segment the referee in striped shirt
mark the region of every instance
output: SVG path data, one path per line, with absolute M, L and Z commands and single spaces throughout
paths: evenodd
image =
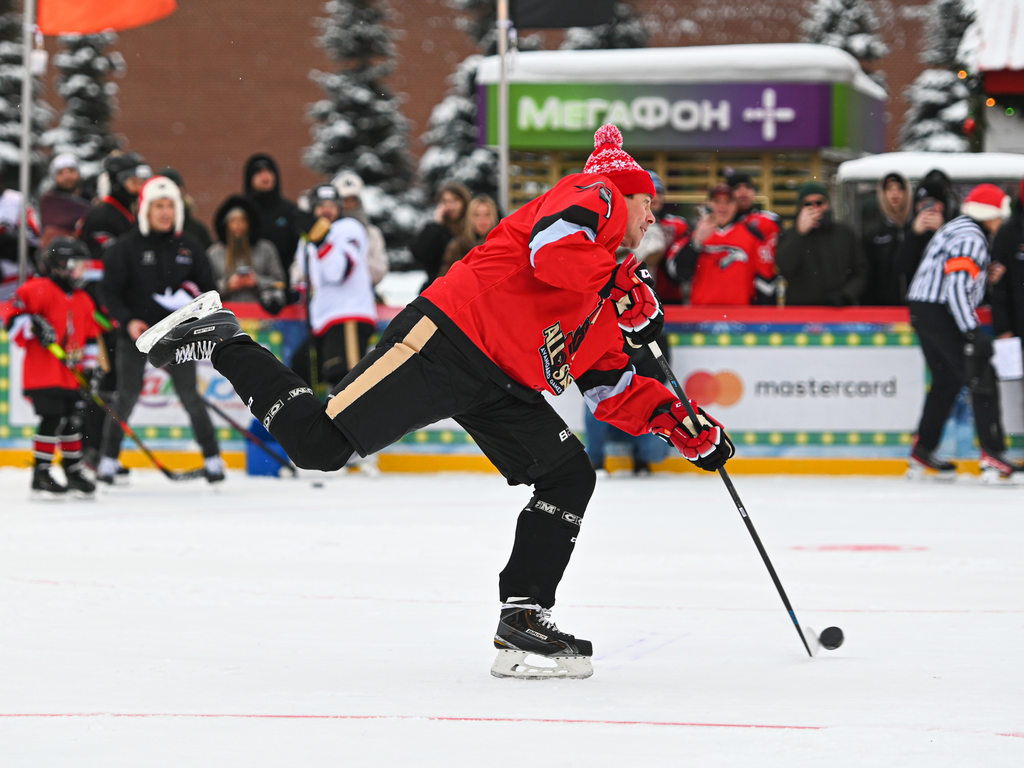
M 961 208 L 962 214 L 945 224 L 935 233 L 916 272 L 907 294 L 912 324 L 918 335 L 932 379 L 911 456 L 911 472 L 915 474 L 931 469 L 949 477 L 955 476 L 956 466 L 933 455 L 959 391 L 966 385 L 970 388 L 978 439 L 982 453 L 981 464 L 986 476 L 1008 477 L 1022 468 L 1006 458 L 996 377 L 990 361 L 993 353 L 992 341 L 982 332 L 975 310 L 984 298 L 989 260 L 988 242 L 1011 212 L 1009 196 L 993 184 L 981 184 L 971 191 Z

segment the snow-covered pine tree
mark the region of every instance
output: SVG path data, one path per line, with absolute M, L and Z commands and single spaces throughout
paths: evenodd
M 475 194 L 485 193 L 494 197 L 497 192 L 498 172 L 496 155 L 493 151 L 478 145 L 477 106 L 475 94 L 475 72 L 482 57 L 475 55 L 464 60 L 449 80 L 452 85 L 448 95 L 432 111 L 428 130 L 420 138 L 428 148 L 421 158 L 418 170 L 432 200 L 440 185 L 452 181 L 462 182 Z
M 649 33 L 642 20 L 636 14 L 632 6 L 626 2 L 617 2 L 614 7 L 614 18 L 612 23 L 590 27 L 574 27 L 567 30 L 561 49 L 603 49 L 646 48 L 648 43 Z
M 889 54 L 889 49 L 879 37 L 879 23 L 867 0 L 816 0 L 807 7 L 809 15 L 799 26 L 804 33 L 803 42 L 822 44 L 839 48 L 848 52 L 863 63 L 879 59 Z
M 960 77 L 960 72 L 964 71 L 957 57 L 963 34 L 975 17 L 969 0 L 932 0 L 928 8 L 924 47 L 920 56 L 922 61 L 935 67 L 923 71 L 905 91 L 904 96 L 910 105 L 899 135 L 900 149 L 951 152 L 968 151 L 970 142 L 964 131 L 964 124 L 971 111 L 973 76 Z
M 54 64 L 59 73 L 56 83 L 56 92 L 66 103 L 56 127 L 47 132 L 45 141 L 56 153 L 70 153 L 78 158 L 83 179 L 92 180 L 102 172 L 102 162 L 112 151 L 121 147 L 122 139 L 111 131 L 111 121 L 116 111 L 118 87 L 110 78 L 123 76 L 126 70 L 124 58 L 119 52 L 106 52 L 119 39 L 113 31 L 84 35 L 77 34 L 60 36 L 58 40 L 59 51 L 54 58 Z
M 19 184 L 19 171 L 21 152 L 21 90 L 24 73 L 22 34 L 22 15 L 16 11 L 14 0 L 0 0 L 0 170 L 3 186 L 9 188 L 17 188 Z M 32 149 L 31 158 L 33 186 L 45 176 L 47 165 L 46 157 L 38 150 L 43 144 L 44 132 L 53 119 L 53 110 L 38 97 L 42 87 L 41 78 L 35 77 L 31 117 Z
M 329 16 L 315 19 L 322 32 L 317 42 L 339 66 L 339 71 L 330 73 L 314 70 L 309 76 L 325 90 L 326 98 L 309 106 L 308 113 L 314 124 L 311 130 L 314 142 L 305 152 L 304 162 L 311 169 L 330 178 L 345 169 L 355 171 L 366 184 L 363 200 L 365 210 L 384 235 L 390 249 L 402 246 L 421 228 L 422 216 L 417 207 L 418 192 L 410 188 L 414 172 L 407 139 L 409 123 L 401 112 L 402 97 L 392 93 L 382 80 L 393 71 L 396 52 L 393 42 L 396 32 L 384 25 L 392 13 L 382 0 L 331 0 L 324 5 Z

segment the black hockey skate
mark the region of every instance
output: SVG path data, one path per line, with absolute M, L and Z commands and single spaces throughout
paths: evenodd
M 550 610 L 528 601 L 515 601 L 503 604 L 494 642 L 498 655 L 490 670 L 493 676 L 501 678 L 536 679 L 556 679 L 560 678 L 581 679 L 589 677 L 593 674 L 591 659 L 593 652 L 591 643 L 560 631 L 551 619 Z M 551 661 L 553 665 L 537 666 L 526 662 L 527 656 L 535 656 Z
M 96 485 L 90 477 L 80 461 L 64 470 L 67 480 L 67 489 L 69 493 L 73 493 L 77 499 L 89 499 L 94 498 L 96 490 Z
M 147 356 L 150 363 L 156 367 L 209 359 L 217 343 L 243 333 L 235 316 L 230 310 L 222 309 L 218 293 L 210 290 L 144 332 L 136 341 L 137 348 Z
M 907 477 L 911 479 L 930 478 L 951 482 L 956 479 L 957 471 L 956 465 L 948 461 L 941 460 L 935 456 L 934 452 L 928 451 L 919 446 L 917 439 L 915 438 L 908 469 Z
M 991 484 L 999 483 L 1018 484 L 1024 480 L 1024 466 L 1007 458 L 1004 454 L 989 454 L 983 450 L 980 462 L 983 482 Z
M 36 500 L 63 500 L 67 498 L 68 488 L 54 479 L 50 473 L 50 465 L 37 466 L 34 470 L 31 488 L 31 499 Z

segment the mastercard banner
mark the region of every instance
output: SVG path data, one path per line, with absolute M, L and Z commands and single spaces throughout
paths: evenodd
M 914 430 L 920 417 L 925 390 L 925 364 L 919 347 L 836 347 L 829 349 L 809 347 L 736 347 L 681 346 L 674 349 L 675 370 L 690 397 L 722 420 L 729 428 L 742 430 L 865 431 L 901 432 Z

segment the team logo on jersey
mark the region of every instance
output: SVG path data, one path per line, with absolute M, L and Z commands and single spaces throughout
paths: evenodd
M 544 343 L 538 350 L 542 360 L 545 378 L 555 395 L 561 395 L 575 379 L 570 372 L 571 358 L 579 348 L 597 317 L 603 304 L 603 299 L 587 318 L 573 331 L 567 334 L 563 330 L 559 321 L 543 330 Z
M 605 215 L 606 219 L 610 218 L 612 211 L 612 203 L 613 197 L 611 191 L 604 182 L 599 181 L 592 184 L 583 186 L 577 185 L 576 188 L 582 192 L 597 187 L 600 199 L 607 204 L 607 211 Z
M 176 256 L 176 262 L 180 264 L 191 265 L 193 261 L 191 251 L 185 248 L 181 248 Z
M 725 245 L 705 245 L 704 250 L 711 254 L 721 254 L 718 263 L 719 269 L 724 270 L 735 263 L 745 263 L 749 261 L 748 253 L 741 248 L 735 246 Z

